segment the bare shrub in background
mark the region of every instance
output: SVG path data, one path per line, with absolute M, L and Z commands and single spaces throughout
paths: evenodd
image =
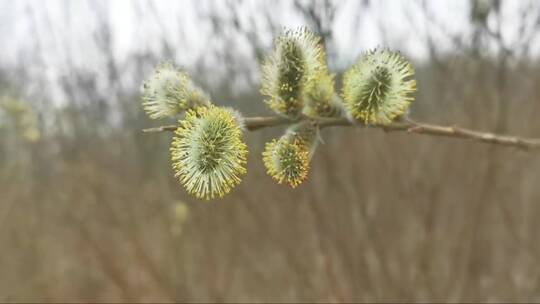
M 0 140 L 0 241 L 4 244 L 0 258 L 0 293 L 2 301 L 393 301 L 537 301 L 540 292 L 539 249 L 537 238 L 540 193 L 537 184 L 540 165 L 537 154 L 436 137 L 421 137 L 375 130 L 346 128 L 320 131 L 325 139 L 311 161 L 312 176 L 295 189 L 273 183 L 260 158 L 264 143 L 283 134 L 280 128 L 246 134 L 246 143 L 251 149 L 243 182 L 219 202 L 202 203 L 187 195 L 173 177 L 169 157 L 169 135 L 150 135 L 139 132 L 151 123 L 143 117 L 135 90 L 117 77 L 127 71 L 142 78 L 157 61 L 176 48 L 164 38 L 163 54 L 137 53 L 124 63 L 113 60 L 110 26 L 105 17 L 106 5 L 94 8 L 100 24 L 97 39 L 104 58 L 112 58 L 106 69 L 110 87 L 102 88 L 97 76 L 73 67 L 71 76 L 61 83 L 70 101 L 65 107 L 54 109 L 45 93 L 19 99 L 31 101 L 37 115 L 41 137 L 35 142 L 20 141 L 14 154 L 6 153 L 8 141 Z M 494 30 L 502 20 L 496 6 L 487 11 L 487 21 L 474 22 L 478 37 L 474 44 L 436 24 L 428 8 L 425 16 L 434 31 L 445 32 L 456 53 L 441 53 L 428 34 L 425 43 L 432 46 L 429 62 L 415 63 L 417 83 L 422 84 L 411 111 L 418 120 L 533 137 L 540 134 L 538 119 L 540 93 L 537 57 L 527 50 L 538 31 L 534 22 L 524 25 L 523 44 L 508 46 Z M 324 37 L 332 37 L 332 5 L 322 2 L 298 3 L 298 13 Z M 44 82 L 27 82 L 24 70 L 2 69 L 2 92 L 16 97 L 25 90 L 46 91 Z M 244 113 L 264 113 L 256 91 L 232 98 L 230 87 L 211 88 L 215 100 L 235 101 Z M 234 20 L 209 13 L 206 17 L 215 21 L 218 36 L 244 31 L 255 42 L 262 38 L 250 32 L 249 22 L 234 28 Z M 268 45 L 266 39 L 254 53 L 262 58 Z M 204 80 L 206 75 L 194 68 L 193 79 Z M 36 58 L 23 61 L 44 69 Z M 333 37 L 325 42 L 332 54 Z M 534 17 L 535 10 L 528 8 L 523 12 Z M 16 161 L 18 170 L 6 170 Z M 244 68 L 230 60 L 231 68 Z M 32 84 L 21 90 L 20 83 Z

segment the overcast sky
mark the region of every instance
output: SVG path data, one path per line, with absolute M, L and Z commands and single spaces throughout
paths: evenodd
M 163 45 L 159 42 L 164 38 L 174 47 L 175 62 L 188 68 L 202 56 L 214 42 L 209 39 L 211 28 L 201 15 L 212 10 L 220 12 L 223 1 L 211 0 L 175 1 L 143 0 L 46 0 L 0 0 L 0 33 L 4 42 L 0 50 L 0 64 L 9 66 L 28 65 L 30 69 L 52 81 L 59 77 L 69 75 L 69 69 L 74 66 L 100 73 L 106 61 L 95 39 L 103 20 L 110 23 L 114 59 L 122 63 L 129 55 L 150 51 L 158 53 Z M 343 0 L 338 11 L 334 27 L 335 37 L 335 51 L 340 55 L 338 65 L 348 65 L 360 52 L 377 46 L 386 45 L 399 50 L 418 61 L 428 56 L 425 41 L 428 31 L 436 37 L 437 46 L 442 50 L 450 50 L 451 44 L 444 31 L 465 37 L 469 34 L 468 21 L 469 0 L 445 0 L 427 1 L 429 10 L 439 26 L 435 27 L 427 21 L 416 1 L 408 0 L 385 0 L 371 1 L 371 7 L 366 11 L 359 5 L 360 1 Z M 268 10 L 280 26 L 294 27 L 303 24 L 302 18 L 294 14 L 289 1 L 245 0 L 240 7 L 240 16 L 246 16 Z M 519 9 L 537 0 L 503 1 L 503 37 L 510 47 L 516 39 L 521 17 Z M 260 32 L 261 37 L 270 43 L 272 34 Z M 246 48 L 238 41 L 237 50 L 240 55 Z

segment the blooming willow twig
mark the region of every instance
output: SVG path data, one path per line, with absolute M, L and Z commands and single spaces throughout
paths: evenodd
M 336 93 L 333 73 L 329 73 L 326 63 L 324 50 L 319 37 L 305 28 L 286 30 L 277 37 L 272 51 L 263 64 L 261 90 L 266 103 L 276 116 L 262 117 L 245 117 L 234 109 L 214 105 L 209 97 L 186 74 L 169 64 L 162 64 L 157 67 L 152 78 L 144 83 L 143 106 L 150 118 L 180 117 L 178 124 L 143 130 L 147 132 L 175 131 L 171 146 L 171 159 L 175 176 L 188 192 L 200 198 L 209 199 L 225 195 L 238 185 L 246 171 L 247 147 L 242 138 L 243 130 L 253 131 L 268 127 L 289 126 L 283 135 L 268 142 L 262 155 L 263 162 L 269 175 L 279 183 L 285 183 L 292 187 L 300 185 L 308 176 L 310 160 L 316 148 L 320 129 L 335 126 L 380 128 L 387 132 L 401 131 L 416 134 L 458 138 L 525 149 L 540 148 L 540 140 L 493 134 L 451 126 L 443 126 L 421 123 L 405 118 L 408 108 L 413 101 L 416 84 L 413 65 L 398 52 L 385 49 L 377 49 L 364 53 L 344 74 L 341 94 Z
M 381 129 L 386 132 L 405 132 L 413 134 L 455 138 L 476 141 L 482 143 L 511 147 L 527 150 L 533 150 L 540 149 L 540 138 L 528 138 L 516 136 L 498 134 L 463 128 L 456 126 L 448 126 L 438 125 L 414 121 L 409 119 L 401 122 L 396 122 L 386 125 L 368 125 L 361 123 L 354 123 L 345 118 L 319 118 L 313 119 L 304 117 L 298 120 L 292 120 L 278 116 L 268 116 L 264 117 L 245 117 L 245 128 L 250 131 L 254 131 L 267 128 L 294 124 L 301 121 L 310 121 L 320 128 L 333 127 L 339 126 L 346 127 L 357 127 Z M 177 125 L 166 125 L 158 127 L 143 129 L 144 133 L 151 133 L 171 131 L 175 131 L 178 127 Z

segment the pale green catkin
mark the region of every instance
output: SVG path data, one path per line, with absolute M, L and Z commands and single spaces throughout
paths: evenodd
M 188 110 L 185 119 L 180 121 L 171 145 L 171 156 L 175 175 L 188 192 L 200 198 L 209 199 L 222 196 L 229 192 L 234 187 L 241 182 L 241 176 L 246 173 L 247 146 L 242 139 L 242 130 L 234 113 L 228 109 L 214 106 L 200 107 L 195 110 Z
M 324 52 L 320 42 L 320 38 L 305 28 L 301 28 L 296 30 L 287 30 L 276 39 L 273 51 L 270 56 L 266 59 L 262 67 L 262 84 L 261 93 L 269 98 L 266 102 L 273 111 L 277 114 L 291 118 L 295 118 L 299 116 L 302 111 L 304 104 L 304 97 L 305 91 L 318 76 L 319 72 L 325 69 L 325 63 Z
M 356 64 L 347 71 L 344 76 L 343 96 L 345 109 L 351 117 L 369 124 L 379 124 L 383 125 L 391 123 L 398 116 L 403 115 L 410 105 L 413 100 L 412 93 L 416 91 L 416 82 L 412 77 L 414 74 L 414 70 L 411 64 L 399 54 L 385 49 L 377 49 L 367 53 L 360 57 Z
M 168 117 L 172 117 L 188 109 L 194 109 L 200 106 L 207 106 L 211 104 L 209 97 L 198 87 L 197 87 L 187 75 L 173 67 L 171 63 L 166 62 L 158 65 L 151 78 L 144 83 L 143 88 L 143 107 L 150 118 L 155 119 Z

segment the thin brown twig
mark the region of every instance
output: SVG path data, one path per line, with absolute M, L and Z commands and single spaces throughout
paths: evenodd
M 418 122 L 412 120 L 408 120 L 400 122 L 395 122 L 388 125 L 368 125 L 349 121 L 345 118 L 319 118 L 315 119 L 303 118 L 299 120 L 291 120 L 286 118 L 275 116 L 270 116 L 266 117 L 251 117 L 245 118 L 245 126 L 247 130 L 253 131 L 265 128 L 292 124 L 301 121 L 310 121 L 321 128 L 338 126 L 361 127 L 378 128 L 388 132 L 408 132 L 406 133 L 465 139 L 485 143 L 518 148 L 526 150 L 540 149 L 540 138 L 526 138 L 508 135 L 503 135 L 487 132 L 478 131 L 454 126 L 444 126 Z M 177 125 L 166 125 L 166 126 L 144 129 L 143 132 L 148 133 L 171 131 L 175 131 L 178 127 Z

